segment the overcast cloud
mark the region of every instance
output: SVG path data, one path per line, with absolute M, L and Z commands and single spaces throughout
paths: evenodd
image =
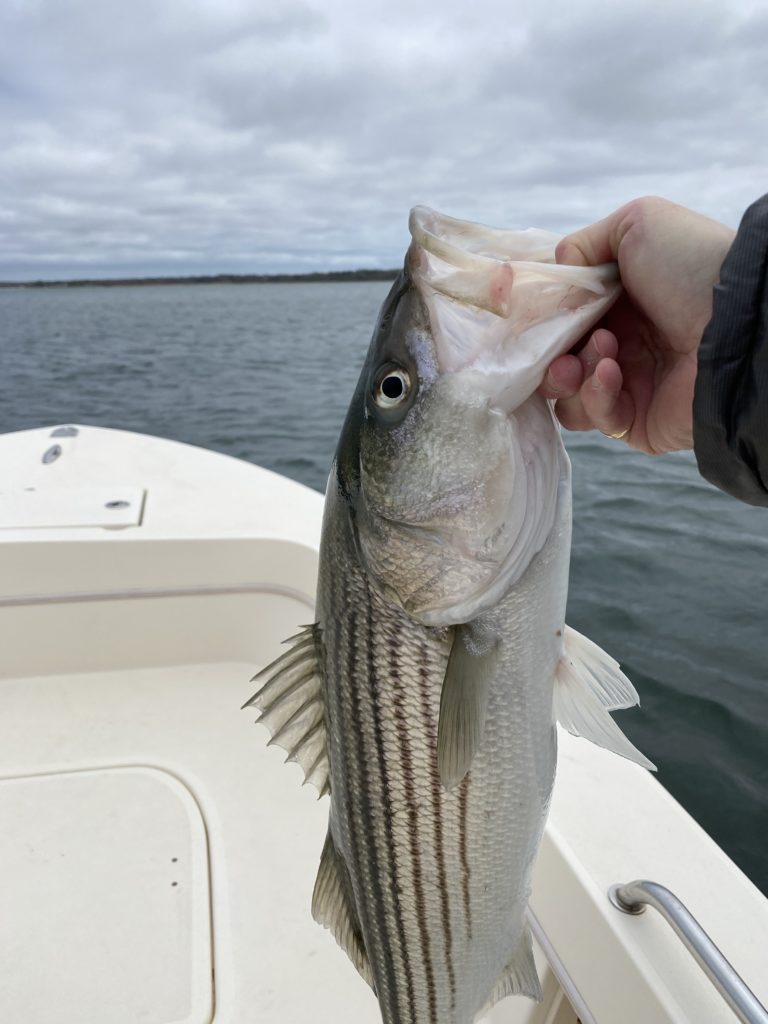
M 735 225 L 748 202 L 768 190 L 768 12 L 760 3 L 723 2 L 496 2 L 448 3 L 256 0 L 4 0 L 0 6 L 0 279 L 331 269 L 398 265 L 407 244 L 407 209 L 422 202 L 450 214 L 507 227 L 539 226 L 565 232 L 647 192 L 664 195 Z

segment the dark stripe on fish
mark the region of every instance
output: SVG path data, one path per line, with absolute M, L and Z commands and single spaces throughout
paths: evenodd
M 464 778 L 460 786 L 459 801 L 460 820 L 459 825 L 460 847 L 460 857 L 462 869 L 462 880 L 463 900 L 468 940 L 472 938 L 472 923 L 470 889 L 470 870 L 468 858 L 467 839 L 467 823 L 470 781 L 471 776 L 469 772 Z
M 364 724 L 360 701 L 360 688 L 361 673 L 358 668 L 356 644 L 358 637 L 357 614 L 345 593 L 343 607 L 350 608 L 348 622 L 348 656 L 346 677 L 352 713 L 348 737 L 354 737 L 356 748 L 356 765 L 360 774 L 359 783 L 363 799 L 356 793 L 350 801 L 350 821 L 354 821 L 356 810 L 363 818 L 361 832 L 362 845 L 366 847 L 367 858 L 360 857 L 359 852 L 355 854 L 356 864 L 369 863 L 370 869 L 367 885 L 375 906 L 375 917 L 381 929 L 379 948 L 390 952 L 383 957 L 384 979 L 374 976 L 377 983 L 383 982 L 377 993 L 385 1014 L 385 1018 L 395 1024 L 401 1024 L 402 1019 L 397 1002 L 397 989 L 392 954 L 392 941 L 387 929 L 387 914 L 380 880 L 386 876 L 382 873 L 376 842 L 376 835 L 370 815 L 370 802 L 373 796 L 369 771 L 369 753 L 365 748 Z M 370 917 L 364 935 L 372 935 Z M 351 771 L 350 759 L 347 759 L 346 771 Z M 358 914 L 363 909 L 358 905 Z M 372 967 L 376 972 L 376 967 L 372 962 Z
M 398 724 L 398 733 L 409 825 L 410 850 L 413 868 L 414 893 L 416 905 L 418 926 L 422 949 L 422 956 L 427 986 L 430 1024 L 437 1024 L 437 997 L 431 951 L 431 942 L 426 920 L 426 909 L 419 838 L 419 824 L 414 783 L 414 770 L 412 754 L 408 737 L 408 723 L 405 708 L 405 697 L 398 658 L 400 648 L 398 639 L 394 638 L 390 643 L 390 667 L 394 713 Z
M 394 915 L 400 952 L 406 980 L 406 992 L 408 1004 L 408 1022 L 416 1022 L 416 1013 L 412 966 L 409 958 L 404 925 L 399 903 L 400 888 L 393 830 L 393 818 L 391 796 L 391 788 L 384 746 L 378 676 L 374 654 L 373 639 L 374 634 L 372 606 L 370 598 L 370 591 L 366 580 L 367 620 L 367 644 L 368 678 L 371 688 L 371 701 L 377 757 L 380 772 L 384 807 L 386 840 L 392 890 L 394 894 L 395 911 Z M 395 952 L 394 946 L 390 944 L 389 948 L 393 957 Z
M 419 652 L 419 672 L 422 720 L 428 740 L 430 780 L 430 791 L 434 820 L 434 834 L 441 899 L 441 916 L 445 942 L 445 958 L 450 992 L 451 1010 L 455 1009 L 456 1001 L 456 984 L 454 967 L 452 958 L 453 944 L 451 924 L 450 905 L 445 856 L 442 815 L 442 802 L 441 798 L 442 786 L 437 765 L 437 732 L 432 709 L 429 670 L 429 652 L 426 645 L 421 645 Z
M 339 752 L 342 763 L 342 772 L 338 774 L 344 779 L 347 792 L 343 794 L 343 799 L 348 805 L 350 802 L 349 788 L 354 781 L 353 770 L 353 759 L 349 744 L 339 744 Z M 344 704 L 342 688 L 337 686 L 332 689 L 335 699 L 334 716 L 339 724 L 340 731 L 345 735 L 350 735 L 349 731 L 350 725 Z M 358 835 L 356 819 L 353 813 L 346 814 L 351 858 L 354 863 L 360 863 L 360 839 Z M 337 636 L 337 642 L 333 644 L 334 662 L 332 670 L 336 679 L 343 679 L 344 665 L 342 664 L 344 651 L 343 636 Z M 364 901 L 356 908 L 364 939 L 370 932 L 370 921 L 367 905 Z M 342 802 L 342 793 L 334 790 L 331 800 L 332 809 L 335 801 Z M 352 644 L 347 644 L 347 654 L 354 663 L 354 652 Z M 345 592 L 344 599 L 348 597 Z

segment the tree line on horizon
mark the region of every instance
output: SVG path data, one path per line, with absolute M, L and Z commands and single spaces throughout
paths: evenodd
M 320 272 L 289 274 L 230 274 L 171 276 L 132 278 L 117 278 L 62 280 L 6 281 L 0 282 L 0 287 L 9 288 L 47 288 L 132 286 L 190 284 L 242 284 L 265 283 L 296 283 L 362 281 L 385 281 L 394 280 L 398 273 L 399 269 L 357 269 L 359 270 Z

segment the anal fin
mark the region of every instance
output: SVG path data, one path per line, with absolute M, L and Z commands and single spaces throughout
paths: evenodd
M 336 849 L 329 829 L 321 856 L 321 860 L 312 898 L 312 915 L 317 922 L 330 930 L 339 945 L 346 953 L 364 980 L 374 989 L 373 976 L 353 898 L 351 883 L 346 865 Z
M 556 670 L 554 694 L 554 718 L 572 735 L 583 737 L 650 770 L 655 770 L 655 766 L 631 743 L 611 717 L 611 711 L 632 707 L 639 704 L 639 697 L 633 685 L 621 671 L 618 663 L 595 644 L 572 628 L 565 626 L 564 651 Z
M 543 998 L 542 991 L 533 955 L 532 940 L 530 929 L 526 923 L 519 943 L 512 958 L 499 979 L 487 1004 L 488 1009 L 501 999 L 509 995 L 523 995 L 539 1003 Z

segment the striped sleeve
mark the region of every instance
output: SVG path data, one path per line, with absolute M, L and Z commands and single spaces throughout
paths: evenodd
M 705 330 L 700 344 L 693 410 L 694 449 L 701 474 L 718 488 L 750 504 L 768 507 L 768 194 L 752 205 L 745 213 L 735 240 L 723 264 L 719 283 L 715 286 L 712 319 Z

